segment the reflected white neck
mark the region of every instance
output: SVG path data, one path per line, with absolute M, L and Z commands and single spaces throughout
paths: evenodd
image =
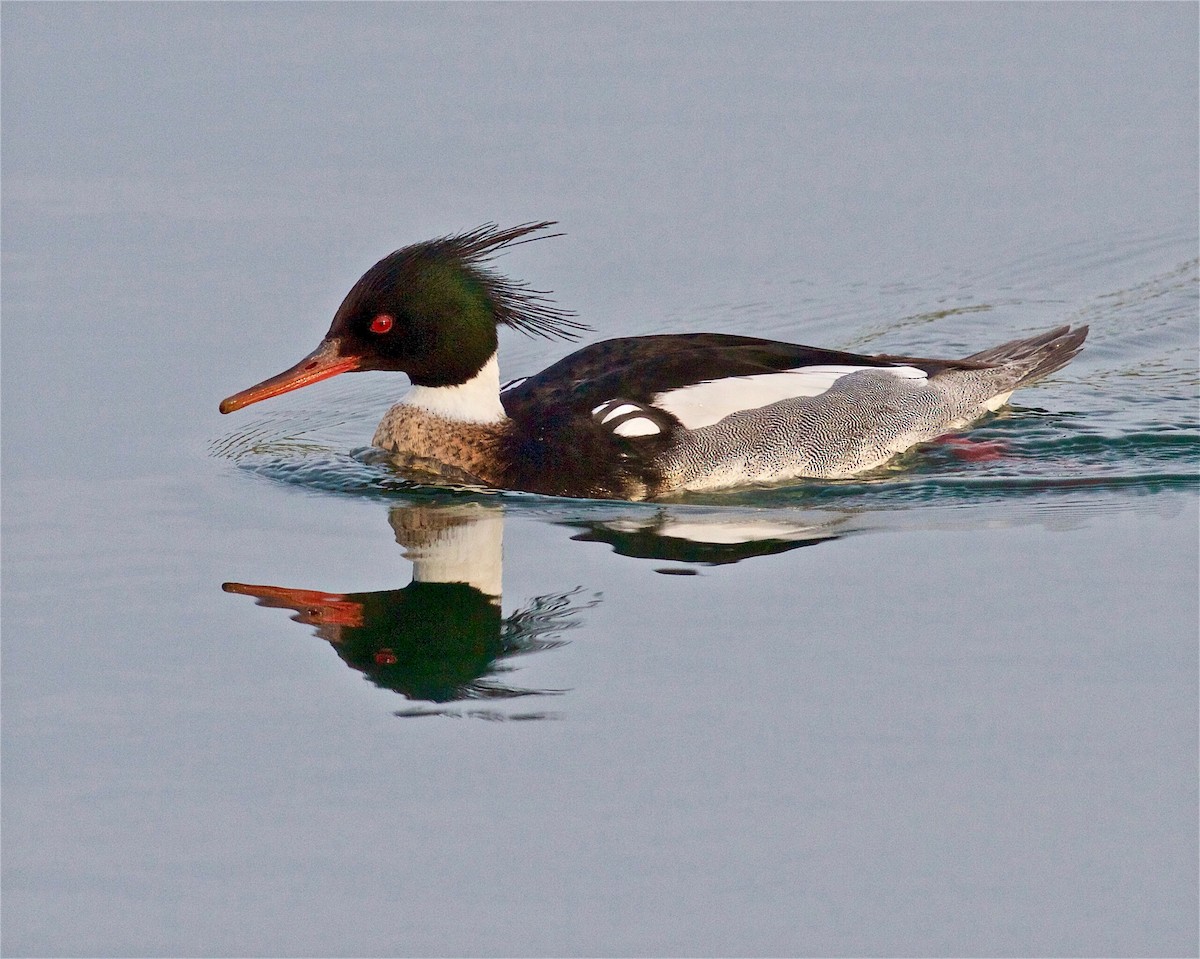
M 502 545 L 504 518 L 502 510 L 494 507 L 482 507 L 477 504 L 465 504 L 462 509 L 446 513 L 462 518 L 443 529 L 426 531 L 426 541 L 406 548 L 406 557 L 413 562 L 413 582 L 452 583 L 465 583 L 498 600 L 501 595 Z
M 499 398 L 499 370 L 497 357 L 495 352 L 472 379 L 459 385 L 440 387 L 413 386 L 401 402 L 402 405 L 409 406 L 451 421 L 482 424 L 491 424 L 503 421 L 506 415 Z

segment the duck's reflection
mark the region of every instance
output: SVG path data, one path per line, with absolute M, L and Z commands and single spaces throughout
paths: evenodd
M 564 690 L 523 687 L 506 681 L 513 657 L 562 645 L 562 633 L 580 624 L 581 613 L 599 601 L 576 590 L 537 597 L 506 617 L 501 606 L 503 507 L 496 502 L 461 501 L 397 505 L 388 512 L 390 525 L 413 566 L 411 583 L 401 589 L 362 593 L 331 593 L 308 589 L 225 583 L 225 591 L 253 597 L 261 606 L 294 610 L 293 620 L 314 628 L 316 635 L 329 643 L 343 661 L 379 687 L 394 690 L 409 699 L 435 704 L 554 695 Z M 722 510 L 668 509 L 607 512 L 600 517 L 555 518 L 554 522 L 580 531 L 573 540 L 607 543 L 622 555 L 694 565 L 660 570 L 667 573 L 695 572 L 694 564 L 715 565 L 776 553 L 837 538 L 844 515 L 784 519 Z M 543 718 L 547 713 L 511 714 L 474 709 L 466 714 L 486 718 Z M 397 715 L 464 714 L 444 709 L 410 709 Z
M 571 538 L 576 541 L 607 543 L 620 555 L 711 566 L 729 564 L 756 557 L 772 555 L 838 538 L 842 532 L 835 531 L 846 518 L 837 513 L 818 522 L 801 522 L 718 512 L 691 511 L 676 512 L 666 509 L 649 516 L 593 522 L 573 522 L 565 524 L 583 530 Z M 667 573 L 690 572 L 695 570 L 660 569 Z
M 442 704 L 462 700 L 501 699 L 558 693 L 562 690 L 522 688 L 503 681 L 512 657 L 561 645 L 560 634 L 578 624 L 578 614 L 596 601 L 579 597 L 579 590 L 539 597 L 506 617 L 501 610 L 501 566 L 503 514 L 499 507 L 475 503 L 395 507 L 388 514 L 397 539 L 413 564 L 413 582 L 401 589 L 364 593 L 334 594 L 305 589 L 226 583 L 225 591 L 254 597 L 260 606 L 295 610 L 293 620 L 314 627 L 317 636 L 328 641 L 341 659 L 380 687 L 395 690 L 410 699 Z

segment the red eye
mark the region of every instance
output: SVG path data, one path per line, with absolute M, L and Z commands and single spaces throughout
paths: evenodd
M 387 333 L 393 327 L 394 319 L 391 315 L 385 314 L 380 314 L 373 319 L 370 325 L 370 329 L 373 333 L 380 334 Z

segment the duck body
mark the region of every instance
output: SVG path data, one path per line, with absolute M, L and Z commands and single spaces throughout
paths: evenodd
M 910 447 L 963 427 L 1004 405 L 1012 391 L 1059 369 L 1079 351 L 1088 329 L 1062 327 L 1030 338 L 1011 341 L 959 360 L 857 354 L 743 336 L 704 333 L 615 338 L 583 347 L 539 373 L 501 389 L 496 354 L 496 326 L 507 325 L 541 335 L 572 337 L 581 327 L 541 295 L 486 271 L 480 258 L 551 224 L 541 223 L 503 230 L 492 227 L 399 250 L 371 269 L 348 294 L 321 346 L 295 367 L 223 402 L 223 413 L 350 369 L 396 369 L 407 373 L 414 386 L 382 419 L 372 441 L 404 471 L 435 482 L 478 485 L 558 496 L 637 500 L 810 478 L 841 479 L 876 468 Z

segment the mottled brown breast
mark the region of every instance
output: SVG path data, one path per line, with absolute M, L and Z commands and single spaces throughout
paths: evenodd
M 430 414 L 414 407 L 399 403 L 387 412 L 377 428 L 372 441 L 373 445 L 395 454 L 397 463 L 400 467 L 455 483 L 472 481 L 492 487 L 504 486 L 503 440 L 510 426 L 509 420 L 494 424 L 465 423 Z

